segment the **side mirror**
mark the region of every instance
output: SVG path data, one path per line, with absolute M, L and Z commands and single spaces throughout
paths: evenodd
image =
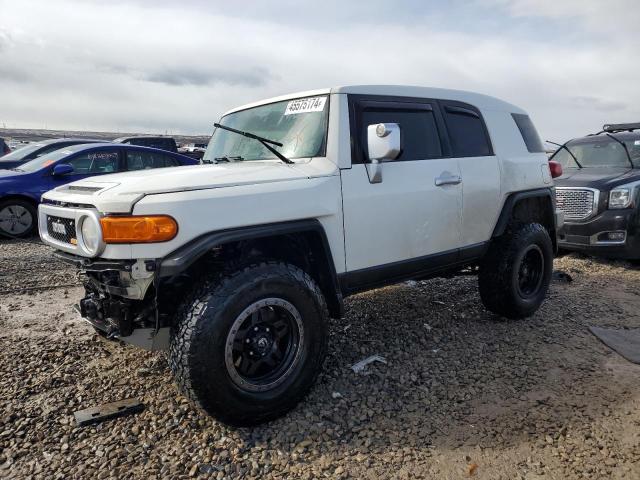
M 53 169 L 53 173 L 52 171 L 53 176 L 61 176 L 66 175 L 71 173 L 75 170 L 74 169 L 70 164 L 66 164 L 62 163 L 63 164 L 57 164 Z
M 369 125 L 367 129 L 368 157 L 371 162 L 366 165 L 370 183 L 382 183 L 382 162 L 396 160 L 400 154 L 401 148 L 401 135 L 400 126 L 395 123 L 379 123 L 381 124 Z

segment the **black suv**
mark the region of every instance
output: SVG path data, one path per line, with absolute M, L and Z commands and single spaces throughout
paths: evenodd
M 154 136 L 133 136 L 131 137 L 123 137 L 113 140 L 114 143 L 120 143 L 155 148 L 176 153 L 178 152 L 176 141 L 172 137 Z
M 640 260 L 640 123 L 604 125 L 602 132 L 571 140 L 560 146 L 550 159 L 562 164 L 564 174 L 555 180 L 557 208 L 564 212 L 565 222 L 558 236 L 559 248 L 581 251 L 613 258 Z

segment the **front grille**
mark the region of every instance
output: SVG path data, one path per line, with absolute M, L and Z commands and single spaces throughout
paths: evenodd
M 564 213 L 565 219 L 570 220 L 584 220 L 595 214 L 597 210 L 597 198 L 596 191 L 591 189 L 577 188 L 556 188 L 556 200 L 557 208 Z
M 76 231 L 75 220 L 73 219 L 47 215 L 47 231 L 49 236 L 54 239 L 74 246 L 77 243 L 76 238 Z

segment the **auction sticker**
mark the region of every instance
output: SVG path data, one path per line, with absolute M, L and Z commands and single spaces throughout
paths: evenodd
M 315 112 L 320 112 L 324 110 L 325 105 L 327 97 L 324 96 L 320 97 L 315 97 L 300 99 L 293 100 L 288 103 L 285 111 L 283 115 L 288 115 L 304 113 Z

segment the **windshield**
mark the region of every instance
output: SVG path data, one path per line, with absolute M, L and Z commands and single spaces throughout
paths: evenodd
M 6 155 L 0 157 L 0 163 L 4 161 L 12 161 L 21 160 L 30 154 L 36 151 L 44 146 L 44 144 L 38 143 L 33 143 L 17 149 Z
M 16 168 L 16 170 L 30 172 L 34 172 L 40 170 L 45 167 L 52 164 L 65 157 L 75 152 L 68 149 L 64 149 L 60 150 L 57 150 L 50 153 L 42 156 L 23 164 Z
M 561 164 L 563 168 L 579 168 L 574 159 L 566 149 L 568 149 L 575 157 L 581 166 L 585 168 L 604 167 L 611 167 L 630 168 L 631 166 L 627 154 L 623 145 L 614 139 L 608 136 L 596 136 L 589 138 L 584 138 L 575 140 L 568 142 L 565 149 L 559 149 L 551 158 Z M 640 166 L 640 140 L 619 139 L 626 145 L 634 167 Z
M 320 96 L 279 102 L 252 108 L 229 114 L 222 118 L 220 123 L 225 126 L 251 133 L 283 144 L 282 147 L 273 146 L 287 158 L 307 158 L 325 155 L 325 145 L 326 141 L 328 105 L 327 96 Z M 258 141 L 235 133 L 218 128 L 214 131 L 203 158 L 204 161 L 213 162 L 223 159 L 244 160 L 257 160 L 276 159 L 278 158 Z

